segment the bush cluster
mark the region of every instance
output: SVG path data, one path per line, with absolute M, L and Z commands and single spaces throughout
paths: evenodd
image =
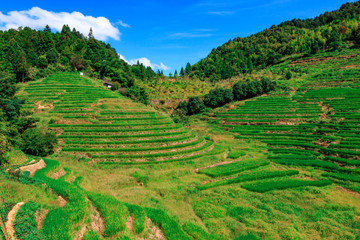
M 173 115 L 192 115 L 197 114 L 203 112 L 207 108 L 215 108 L 223 106 L 228 103 L 235 101 L 243 100 L 251 98 L 262 94 L 267 93 L 275 89 L 275 83 L 269 79 L 264 77 L 260 81 L 254 80 L 247 82 L 239 82 L 234 84 L 231 89 L 227 89 L 219 88 L 212 90 L 202 98 L 198 97 L 190 97 L 188 101 L 184 101 L 180 102 L 176 109 L 177 114 Z

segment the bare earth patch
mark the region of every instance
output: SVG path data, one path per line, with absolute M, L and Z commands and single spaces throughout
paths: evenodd
M 51 178 L 58 180 L 58 179 L 66 174 L 66 172 L 62 167 L 60 170 L 52 174 L 50 177 Z
M 83 240 L 84 238 L 84 236 L 86 232 L 88 227 L 87 226 L 86 224 L 85 227 L 84 225 L 78 233 L 74 240 Z
M 62 197 L 63 196 L 58 196 L 58 202 L 60 207 L 63 207 L 67 204 L 67 200 Z
M 360 197 L 360 193 L 353 191 L 350 190 L 340 186 L 336 186 L 336 188 L 343 192 L 346 192 L 357 197 Z
M 162 230 L 153 223 L 152 223 L 151 219 L 146 217 L 146 219 L 147 227 L 150 232 L 149 236 L 145 238 L 137 238 L 137 240 L 165 240 L 166 238 Z
M 23 172 L 28 171 L 30 172 L 30 176 L 34 176 L 35 172 L 46 167 L 46 164 L 42 158 L 41 160 L 34 164 L 29 165 L 18 168 Z
M 134 218 L 131 214 L 127 219 L 126 227 L 131 231 L 133 231 L 134 227 Z
M 15 205 L 8 214 L 7 217 L 8 220 L 7 221 L 5 224 L 5 227 L 7 231 L 8 235 L 9 235 L 11 240 L 15 240 L 15 232 L 13 224 L 15 220 L 17 212 L 18 212 L 21 206 L 25 204 L 24 202 L 20 202 Z
M 49 211 L 48 209 L 42 209 L 44 208 L 37 210 L 35 214 L 37 223 L 38 223 L 38 230 L 41 230 L 43 226 L 44 221 Z
M 76 180 L 76 176 L 71 176 L 73 177 L 69 180 L 72 182 L 74 182 Z
M 91 216 L 91 227 L 93 231 L 96 231 L 100 233 L 100 235 L 103 235 L 104 227 L 105 226 L 103 218 L 102 218 L 100 213 L 91 202 L 92 201 L 88 201 L 90 202 L 91 210 L 94 213 Z

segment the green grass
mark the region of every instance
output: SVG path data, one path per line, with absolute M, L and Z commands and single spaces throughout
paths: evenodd
M 315 181 L 295 179 L 288 179 L 284 180 L 274 180 L 262 182 L 258 182 L 250 184 L 246 184 L 242 185 L 242 187 L 250 191 L 262 193 L 275 190 L 281 190 L 285 189 L 302 187 L 309 186 L 314 186 L 321 187 L 326 186 L 332 184 L 332 182 L 328 180 L 321 180 Z
M 16 217 L 14 223 L 15 235 L 17 239 L 22 240 L 30 240 L 28 239 L 36 240 L 40 240 L 44 238 L 44 237 L 38 230 L 38 224 L 36 220 L 36 216 L 35 213 L 41 208 L 40 204 L 39 204 L 35 202 L 29 201 L 20 208 L 16 215 Z
M 353 182 L 357 182 L 360 183 L 360 176 L 356 175 L 352 175 L 337 173 L 323 173 L 322 176 L 327 177 L 333 178 L 341 180 Z
M 172 240 L 180 240 L 178 239 L 185 240 L 190 240 L 190 239 L 183 231 L 178 223 L 172 218 L 167 214 L 161 210 L 157 209 L 147 208 L 145 210 L 147 215 L 152 221 L 155 224 L 159 226 L 163 230 L 165 234 L 167 239 Z
M 279 164 L 293 166 L 307 166 L 320 168 L 336 170 L 340 168 L 339 167 L 337 164 L 330 162 L 318 160 L 294 159 L 276 159 L 271 161 L 278 163 Z
M 251 172 L 251 173 L 239 175 L 238 177 L 230 179 L 225 180 L 221 180 L 214 182 L 213 182 L 198 186 L 196 188 L 200 190 L 204 190 L 220 186 L 222 186 L 249 181 L 255 181 L 272 178 L 282 177 L 295 175 L 299 174 L 299 171 L 295 170 L 279 171 L 267 171 L 263 171 Z
M 104 219 L 105 223 L 104 236 L 107 237 L 111 237 L 124 230 L 125 230 L 126 226 L 127 217 L 129 214 L 127 209 L 125 205 L 117 200 L 111 196 L 105 196 L 105 195 L 89 193 L 87 195 L 94 205 L 100 212 Z
M 208 175 L 209 176 L 213 177 L 226 176 L 241 172 L 247 170 L 255 169 L 264 166 L 268 165 L 269 163 L 268 161 L 261 159 L 246 159 L 248 160 L 244 160 L 236 162 L 218 166 L 209 168 L 206 168 L 199 171 L 199 173 Z

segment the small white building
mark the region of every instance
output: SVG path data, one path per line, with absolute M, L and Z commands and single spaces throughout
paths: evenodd
M 107 80 L 103 81 L 103 85 L 106 87 L 111 88 L 112 87 L 112 83 L 111 80 L 105 79 Z

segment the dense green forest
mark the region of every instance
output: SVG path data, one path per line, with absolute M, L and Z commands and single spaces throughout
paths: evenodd
M 185 69 L 181 69 L 180 75 L 188 75 L 191 77 L 197 77 L 202 80 L 217 81 L 223 79 L 227 79 L 237 75 L 250 72 L 256 69 L 261 69 L 274 64 L 280 63 L 285 57 L 294 55 L 300 57 L 305 55 L 314 54 L 322 50 L 336 50 L 341 47 L 346 42 L 351 42 L 355 44 L 360 44 L 360 30 L 359 26 L 360 14 L 360 0 L 353 3 L 346 3 L 338 10 L 331 12 L 327 12 L 313 19 L 302 20 L 298 19 L 287 21 L 258 33 L 244 38 L 239 37 L 229 41 L 223 45 L 213 49 L 208 56 L 192 66 L 188 63 Z
M 157 74 L 150 67 L 146 67 L 142 64 L 138 63 L 131 66 L 121 59 L 115 49 L 109 44 L 96 40 L 93 36 L 92 28 L 89 31 L 89 35 L 85 36 L 75 29 L 71 30 L 68 25 L 64 25 L 61 32 L 53 33 L 48 25 L 44 30 L 34 30 L 28 27 L 16 29 L 10 29 L 6 31 L 0 31 L 0 72 L 4 72 L 15 76 L 17 82 L 23 82 L 40 79 L 45 77 L 52 73 L 59 72 L 78 71 L 82 71 L 91 77 L 104 79 L 105 78 L 111 79 L 114 83 L 114 91 L 121 87 L 125 89 L 124 94 L 137 100 L 147 104 L 147 97 L 144 90 L 135 84 L 135 79 L 144 80 L 156 78 Z
M 120 59 L 115 49 L 109 44 L 96 40 L 93 35 L 91 28 L 87 38 L 75 29 L 71 30 L 67 25 L 64 25 L 61 32 L 53 33 L 48 25 L 47 27 L 43 30 L 34 30 L 27 27 L 16 29 L 10 29 L 4 32 L 0 31 L 0 71 L 12 73 L 16 75 L 17 80 L 22 82 L 42 78 L 53 72 L 78 70 L 87 72 L 98 78 L 109 77 L 118 82 L 124 87 L 131 87 L 134 83 L 134 78 L 138 78 L 143 80 L 151 78 L 156 75 L 150 67 L 146 67 L 141 64 L 130 66 L 124 61 Z

